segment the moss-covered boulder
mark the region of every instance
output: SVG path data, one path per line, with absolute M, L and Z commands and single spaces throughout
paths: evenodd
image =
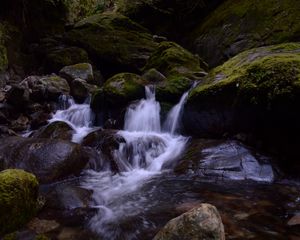
M 44 67 L 47 72 L 57 72 L 64 67 L 84 62 L 88 62 L 89 58 L 87 53 L 84 49 L 76 47 L 59 47 L 55 46 L 55 47 L 49 49 L 48 46 L 44 46 L 46 47 L 45 52 L 41 57 L 43 57 L 45 62 Z
M 216 66 L 231 57 L 243 51 L 256 47 L 300 40 L 300 18 L 299 14 L 300 8 L 300 2 L 296 0 L 276 1 L 278 0 L 253 0 L 245 1 L 227 0 L 216 9 L 203 21 L 188 36 L 197 53 L 202 56 L 204 60 L 208 62 L 210 66 Z
M 242 53 L 231 59 L 221 66 L 216 68 L 209 73 L 205 80 L 206 84 L 200 85 L 190 93 L 185 110 L 184 119 L 185 125 L 189 132 L 195 135 L 201 135 L 220 136 L 226 133 L 236 133 L 241 131 L 250 133 L 255 136 L 259 136 L 271 152 L 277 154 L 284 152 L 289 155 L 289 161 L 294 161 L 298 151 L 292 151 L 297 149 L 297 137 L 300 132 L 298 125 L 300 119 L 296 109 L 300 107 L 300 43 L 289 43 L 253 49 Z M 299 161 L 296 161 L 296 166 L 300 167 Z
M 174 102 L 178 101 L 180 97 L 191 85 L 193 80 L 199 79 L 204 71 L 203 69 L 206 65 L 198 56 L 194 55 L 182 47 L 177 44 L 173 42 L 162 42 L 148 60 L 144 70 L 150 70 L 154 68 L 164 75 L 167 79 L 158 84 L 157 91 L 157 99 L 162 100 Z
M 10 169 L 0 172 L 0 235 L 14 231 L 21 227 L 27 222 L 34 216 L 36 212 L 38 192 L 38 188 L 39 184 L 35 176 L 22 170 L 13 169 Z
M 123 71 L 139 71 L 145 64 L 150 55 L 153 51 L 156 45 L 150 33 L 144 28 L 123 15 L 115 13 L 105 13 L 91 16 L 81 21 L 75 25 L 75 28 L 68 32 L 65 37 L 67 41 L 75 45 L 80 46 L 87 50 L 91 57 L 100 65 L 103 72 L 110 76 L 115 73 Z
M 74 65 L 68 66 L 66 66 L 60 70 L 60 75 L 65 78 L 70 82 L 71 82 L 76 79 L 79 78 L 89 83 L 94 83 L 93 69 L 90 63 L 79 63 Z

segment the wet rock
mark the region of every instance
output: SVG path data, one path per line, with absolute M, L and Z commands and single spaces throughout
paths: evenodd
M 0 126 L 0 138 L 2 138 L 10 136 L 18 136 L 18 134 L 12 130 L 10 129 L 6 126 Z
M 209 204 L 201 204 L 200 206 L 191 210 L 168 222 L 158 233 L 153 240 L 174 240 L 178 239 L 185 240 L 224 240 L 225 238 L 224 227 L 220 216 L 216 208 Z
M 0 234 L 2 235 L 5 233 L 11 232 L 21 227 L 34 216 L 36 212 L 38 192 L 38 182 L 35 176 L 22 170 L 11 169 L 0 172 Z
M 289 226 L 293 226 L 300 225 L 300 214 L 294 216 L 288 221 L 287 225 Z
M 55 122 L 53 122 L 48 125 L 37 130 L 32 136 L 34 138 L 41 138 L 54 139 L 67 140 L 71 141 L 74 131 L 72 127 L 66 123 L 65 122 L 57 121 Z
M 83 46 L 101 67 L 101 69 L 105 76 L 111 76 L 119 72 L 130 71 L 136 72 L 141 70 L 149 56 L 154 49 L 156 45 L 152 38 L 152 35 L 144 28 L 121 14 L 120 13 L 107 13 L 94 15 L 79 22 L 74 26 L 76 27 L 67 33 L 65 39 L 75 45 Z
M 43 139 L 32 139 L 17 137 L 10 137 L 1 140 L 0 151 L 0 165 L 1 169 L 12 168 L 20 168 L 35 174 L 41 183 L 50 183 L 69 176 L 79 174 L 89 160 L 83 148 L 79 145 L 69 142 L 61 140 Z
M 76 101 L 80 103 L 83 103 L 89 96 L 94 94 L 95 93 L 99 90 L 99 87 L 95 85 L 88 84 L 86 81 L 79 78 L 76 79 L 71 82 L 71 94 Z
M 151 68 L 142 75 L 142 78 L 149 82 L 153 83 L 157 83 L 162 82 L 166 80 L 166 77 L 164 75 L 154 68 Z
M 21 114 L 18 118 L 18 119 L 15 120 L 11 122 L 10 127 L 13 130 L 17 132 L 24 131 L 28 129 L 29 127 L 30 121 L 28 117 Z
M 269 162 L 269 159 L 257 153 L 238 142 L 234 141 L 210 140 L 193 140 L 187 150 L 183 159 L 176 168 L 176 171 L 181 172 L 190 170 L 204 177 L 220 179 L 243 180 L 248 180 L 272 182 L 275 178 L 275 174 L 272 167 Z
M 21 108 L 26 106 L 30 99 L 29 98 L 29 92 L 27 88 L 26 90 L 26 87 L 19 85 L 13 85 L 8 91 L 6 95 L 7 101 L 10 104 L 18 108 Z
M 88 83 L 92 83 L 91 84 L 96 83 L 94 82 L 93 69 L 90 63 L 80 63 L 78 64 L 73 65 L 69 66 L 66 66 L 60 70 L 59 74 L 64 78 L 65 78 L 70 82 L 78 78 L 84 80 Z
M 300 89 L 298 85 L 299 77 L 296 73 L 300 71 L 300 59 L 299 55 L 300 47 L 299 43 L 287 43 L 273 46 L 252 49 L 242 53 L 231 59 L 222 65 L 214 69 L 205 77 L 204 82 L 191 91 L 186 104 L 183 116 L 183 122 L 188 133 L 194 135 L 209 137 L 220 137 L 226 134 L 232 135 L 242 132 L 253 136 L 254 141 L 247 143 L 261 148 L 265 151 L 275 156 L 279 157 L 278 161 L 281 167 L 286 171 L 292 173 L 297 171 L 300 167 L 298 159 L 299 153 L 298 149 L 299 145 L 298 137 L 300 132 L 298 125 L 299 117 L 294 110 L 298 108 L 300 102 L 299 95 Z M 260 143 L 260 146 L 255 144 Z
M 125 139 L 114 130 L 99 129 L 99 130 L 94 131 L 89 134 L 83 139 L 82 144 L 84 146 L 88 146 L 96 149 L 101 152 L 104 162 L 102 167 L 105 167 L 105 164 L 109 164 L 112 170 L 116 171 L 120 171 L 119 170 L 118 162 L 114 154 L 115 151 L 119 149 L 120 145 L 120 144 L 125 143 Z

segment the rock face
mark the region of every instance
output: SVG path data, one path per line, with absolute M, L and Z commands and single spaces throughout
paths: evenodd
M 38 190 L 39 185 L 37 180 L 35 176 L 26 172 L 22 170 L 10 169 L 0 172 L 0 235 L 16 230 L 31 219 L 35 215 L 36 211 L 37 204 Z
M 167 78 L 159 84 L 157 90 L 157 99 L 165 101 L 177 102 L 181 96 L 191 85 L 193 80 L 201 78 L 203 72 L 206 65 L 199 57 L 194 55 L 174 42 L 162 42 L 148 60 L 144 70 L 150 70 L 154 68 L 164 75 Z
M 5 139 L 1 139 L 0 154 L 0 169 L 15 168 L 23 169 L 36 175 L 41 183 L 50 183 L 69 176 L 79 174 L 89 160 L 87 155 L 84 150 L 80 145 L 61 140 L 43 139 L 29 139 L 18 137 L 10 137 Z
M 233 0 L 227 0 L 211 13 L 189 36 L 190 40 L 193 44 L 196 51 L 211 66 L 216 66 L 231 57 L 243 51 L 256 47 L 288 42 L 300 41 L 300 18 L 298 13 L 300 9 L 299 1 L 295 0 L 278 1 L 276 0 L 252 0 L 240 2 Z
M 263 141 L 263 147 L 272 153 L 283 153 L 289 155 L 287 162 L 295 161 L 292 167 L 299 166 L 297 151 L 297 136 L 300 131 L 298 127 L 299 116 L 295 113 L 295 109 L 299 108 L 300 101 L 299 94 L 300 90 L 299 86 L 300 58 L 300 45 L 295 43 L 291 43 L 259 48 L 244 52 L 231 59 L 221 66 L 213 69 L 205 79 L 206 84 L 201 84 L 190 93 L 185 109 L 184 119 L 183 119 L 185 126 L 189 133 L 200 136 L 221 136 L 226 133 L 231 134 L 241 132 L 250 133 Z
M 92 16 L 85 19 L 76 24 L 74 29 L 68 32 L 65 37 L 66 41 L 86 49 L 91 56 L 101 67 L 103 74 L 110 76 L 116 73 L 124 71 L 140 71 L 146 62 L 156 45 L 152 38 L 152 36 L 147 30 L 123 15 L 115 13 L 105 13 Z
M 223 226 L 221 218 L 216 208 L 209 204 L 201 204 L 200 206 L 191 210 L 168 222 L 162 230 L 155 236 L 153 240 L 215 240 L 225 240 L 224 226 Z
M 210 179 L 223 180 L 229 179 L 232 180 L 251 180 L 256 181 L 271 182 L 275 179 L 275 175 L 267 157 L 261 155 L 248 148 L 242 144 L 236 141 L 194 139 L 190 144 L 175 170 L 175 171 L 179 173 L 193 172 L 204 178 L 206 177 Z

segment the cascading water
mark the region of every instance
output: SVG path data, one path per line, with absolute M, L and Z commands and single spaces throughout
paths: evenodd
M 145 87 L 146 99 L 141 100 L 137 103 L 132 104 L 128 109 L 125 118 L 124 130 L 118 132 L 126 141 L 126 143 L 122 143 L 118 151 L 116 151 L 115 156 L 122 163 L 121 173 L 113 175 L 109 172 L 100 172 L 88 171 L 83 186 L 94 191 L 93 195 L 95 203 L 95 207 L 99 209 L 98 213 L 90 220 L 89 224 L 92 230 L 96 232 L 104 239 L 136 239 L 136 233 L 133 233 L 129 236 L 124 237 L 122 230 L 118 227 L 118 223 L 123 221 L 144 211 L 146 206 L 145 199 L 131 199 L 130 196 L 144 185 L 149 179 L 159 175 L 165 170 L 167 171 L 175 160 L 178 158 L 183 151 L 187 142 L 188 138 L 178 135 L 174 135 L 170 133 L 162 133 L 160 125 L 160 105 L 155 99 L 155 89 L 151 86 Z M 148 225 L 147 221 L 144 219 L 141 224 Z M 179 117 L 179 113 L 177 115 L 173 117 Z M 179 121 L 175 119 L 174 122 Z
M 63 95 L 60 100 L 61 100 L 59 105 L 63 109 L 57 111 L 49 122 L 62 121 L 66 122 L 68 124 L 74 129 L 75 133 L 73 134 L 72 141 L 75 142 L 79 142 L 94 128 L 92 128 L 94 116 L 89 103 L 90 99 L 89 98 L 82 104 L 76 104 L 72 98 Z

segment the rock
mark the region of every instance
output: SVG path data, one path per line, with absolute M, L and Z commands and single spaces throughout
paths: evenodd
M 58 229 L 60 226 L 56 221 L 52 220 L 48 220 L 36 218 L 33 218 L 27 225 L 27 227 L 31 230 L 32 230 L 38 234 L 44 234 Z
M 101 154 L 102 159 L 104 159 L 103 163 L 99 166 L 96 168 L 100 169 L 104 169 L 107 168 L 107 164 L 113 171 L 119 171 L 120 169 L 119 162 L 118 164 L 118 159 L 115 157 L 114 152 L 119 149 L 120 145 L 120 144 L 125 143 L 125 139 L 114 130 L 99 129 L 90 133 L 83 139 L 82 144 L 84 146 L 88 146 L 97 149 Z
M 10 125 L 10 128 L 14 131 L 19 132 L 27 130 L 29 128 L 30 122 L 28 117 L 23 115 L 22 113 L 18 118 L 18 119 L 12 121 Z
M 17 133 L 16 133 L 12 130 L 5 126 L 0 126 L 0 138 L 2 138 L 10 136 L 18 136 Z
M 148 83 L 138 75 L 130 73 L 120 73 L 115 75 L 106 81 L 102 89 L 100 89 L 93 95 L 91 103 L 91 107 L 95 113 L 102 113 L 102 117 L 101 122 L 103 126 L 107 119 L 111 118 L 115 119 L 119 122 L 118 126 L 122 126 L 123 121 L 126 108 L 129 102 L 143 98 L 145 94 L 144 86 Z
M 88 98 L 99 90 L 99 87 L 95 85 L 88 84 L 86 81 L 79 78 L 76 79 L 71 82 L 71 94 L 76 101 L 80 103 L 83 103 Z
M 39 129 L 31 136 L 34 138 L 40 138 L 55 139 L 66 140 L 71 141 L 74 132 L 73 128 L 66 123 L 64 122 L 59 121 L 55 121 L 46 126 Z
M 60 70 L 60 75 L 65 78 L 70 82 L 78 78 L 86 81 L 87 82 L 92 84 L 95 83 L 94 80 L 93 71 L 92 66 L 88 63 L 80 63 L 75 65 L 67 66 L 65 67 Z
M 8 103 L 18 108 L 20 108 L 25 107 L 25 106 L 29 101 L 29 92 L 27 88 L 26 90 L 26 87 L 19 85 L 13 85 L 8 91 L 6 96 L 7 100 Z
M 48 52 L 46 52 L 46 58 L 44 54 L 43 57 L 45 58 L 45 62 L 44 64 L 46 69 L 51 72 L 57 72 L 63 68 L 63 67 L 78 64 L 84 62 L 88 62 L 89 58 L 87 53 L 84 49 L 76 47 L 54 47 L 49 49 L 48 48 L 43 50 Z
M 294 216 L 288 221 L 287 225 L 289 226 L 293 226 L 300 225 L 300 214 Z
M 87 163 L 89 159 L 83 148 L 77 144 L 61 140 L 43 139 L 35 139 L 16 137 L 10 137 L 5 139 L 1 139 L 0 154 L 0 169 L 13 168 L 19 168 L 34 173 L 41 183 L 50 183 L 69 176 L 72 175 L 78 175 Z
M 224 226 L 223 226 L 221 218 L 216 208 L 209 204 L 201 204 L 199 207 L 195 208 L 190 211 L 183 214 L 178 217 L 173 219 L 166 224 L 158 233 L 153 240 L 175 240 L 179 239 L 184 240 L 225 240 Z
M 279 2 L 275 0 L 264 0 L 260 1 L 252 0 L 241 3 L 232 0 L 225 1 L 216 9 L 202 22 L 198 22 L 198 26 L 188 34 L 188 38 L 196 51 L 209 65 L 214 67 L 225 61 L 229 58 L 239 53 L 252 48 L 281 43 L 299 41 L 300 37 L 300 27 L 298 14 L 300 7 L 298 0 L 288 0 L 283 2 Z
M 154 68 L 151 68 L 142 75 L 142 78 L 149 82 L 154 83 L 158 83 L 162 82 L 166 80 L 166 77 L 164 75 Z
M 119 72 L 126 71 L 140 71 L 144 65 L 157 44 L 153 41 L 152 36 L 147 30 L 123 15 L 116 13 L 106 13 L 94 15 L 81 21 L 75 25 L 75 28 L 68 32 L 65 37 L 65 40 L 75 45 L 83 47 L 90 55 L 94 57 L 95 62 L 101 66 L 102 73 L 106 76 L 111 76 Z
M 10 169 L 0 172 L 0 235 L 14 231 L 21 227 L 34 216 L 36 212 L 38 192 L 38 182 L 35 176 L 26 172 L 22 170 Z
M 58 76 L 54 74 L 50 75 L 44 76 L 30 76 L 23 80 L 20 84 L 22 86 L 27 89 L 30 93 L 30 98 L 31 100 L 40 102 L 41 101 L 51 100 L 55 101 L 58 100 L 59 96 L 63 94 L 69 94 L 70 90 L 68 83 L 65 79 Z
M 0 74 L 4 72 L 7 69 L 8 65 L 7 50 L 5 46 L 4 46 L 6 34 L 5 31 L 4 27 L 0 22 Z M 5 83 L 5 81 L 1 81 L 0 84 L 1 88 Z
M 295 111 L 300 105 L 299 85 L 300 57 L 299 53 L 300 47 L 299 43 L 289 43 L 253 49 L 242 53 L 231 59 L 222 65 L 212 70 L 202 84 L 198 85 L 189 95 L 185 108 L 183 116 L 183 122 L 186 130 L 193 135 L 216 137 L 220 137 L 226 133 L 235 134 L 242 132 L 251 134 L 255 141 L 248 144 L 253 144 L 262 143 L 261 147 L 270 153 L 284 158 L 278 160 L 280 164 L 286 171 L 300 169 L 300 165 L 298 159 L 299 154 L 297 141 L 300 130 L 298 127 L 299 117 Z
M 153 68 L 155 68 L 167 78 L 165 80 L 158 84 L 157 91 L 157 100 L 164 101 L 177 102 L 185 91 L 189 89 L 193 81 L 194 80 L 199 79 L 197 73 L 202 72 L 206 65 L 199 58 L 177 44 L 173 42 L 162 42 L 148 60 L 144 70 L 150 70 Z
M 203 178 L 206 177 L 210 179 L 223 180 L 229 179 L 234 180 L 249 180 L 267 182 L 273 182 L 275 178 L 275 174 L 268 158 L 259 154 L 254 152 L 251 149 L 236 141 L 210 140 L 199 139 L 199 140 L 194 139 L 188 147 L 185 156 L 180 161 L 175 171 L 179 172 L 187 172 L 187 171 L 195 173 L 199 175 Z

